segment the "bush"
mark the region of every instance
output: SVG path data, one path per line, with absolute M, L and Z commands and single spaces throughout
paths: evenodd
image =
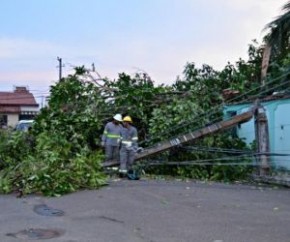
M 29 152 L 22 152 L 21 161 L 19 156 L 15 155 L 5 161 L 5 167 L 0 172 L 0 192 L 4 193 L 8 193 L 14 190 L 18 190 L 25 194 L 34 193 L 41 193 L 50 196 L 58 196 L 66 193 L 73 192 L 79 189 L 91 189 L 98 188 L 106 183 L 106 178 L 101 169 L 101 163 L 103 159 L 103 155 L 98 152 L 92 152 L 89 148 L 85 146 L 81 148 L 61 137 L 55 134 L 51 134 L 44 132 L 36 137 L 36 146 Z M 11 153 L 11 149 L 15 148 L 25 141 L 26 135 L 16 133 L 11 136 L 6 146 L 7 150 L 2 150 L 1 154 L 7 159 Z

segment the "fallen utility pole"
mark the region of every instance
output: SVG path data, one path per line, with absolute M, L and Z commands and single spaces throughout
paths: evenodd
M 202 128 L 192 132 L 187 133 L 165 141 L 158 143 L 154 146 L 146 149 L 142 152 L 136 155 L 135 160 L 140 160 L 148 157 L 155 154 L 160 153 L 177 146 L 188 143 L 211 134 L 224 130 L 245 122 L 249 121 L 253 116 L 256 111 L 256 104 L 250 110 L 244 113 L 235 116 L 230 119 L 218 122 Z M 105 167 L 117 165 L 120 163 L 116 161 L 114 162 L 107 162 L 103 163 L 104 168 Z
M 234 116 L 234 117 L 228 120 L 222 121 L 219 122 L 189 133 L 182 135 L 180 135 L 175 138 L 159 143 L 153 147 L 148 149 L 146 149 L 141 153 L 136 156 L 135 160 L 139 160 L 158 153 L 163 152 L 169 149 L 198 139 L 217 132 L 220 131 L 230 128 L 240 123 L 246 122 L 250 120 L 253 116 L 253 111 L 249 111 L 242 114 Z

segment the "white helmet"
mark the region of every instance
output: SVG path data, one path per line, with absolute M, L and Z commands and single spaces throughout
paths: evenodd
M 117 121 L 122 122 L 122 115 L 121 114 L 117 114 L 112 118 Z

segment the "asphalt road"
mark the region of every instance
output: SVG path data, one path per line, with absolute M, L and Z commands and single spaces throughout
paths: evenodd
M 58 242 L 290 242 L 290 189 L 261 186 L 241 185 L 229 185 L 214 183 L 209 183 L 174 181 L 139 180 L 141 181 L 111 180 L 110 185 L 98 190 L 82 191 L 56 198 L 49 198 L 38 196 L 29 196 L 17 199 L 14 195 L 0 195 L 0 202 L 1 213 L 0 220 L 0 242 L 42 241 L 41 236 L 55 235 L 59 237 L 44 240 Z M 45 216 L 37 214 L 34 208 L 39 205 L 45 205 L 52 209 L 58 209 L 64 212 L 64 216 Z M 59 234 L 53 234 L 53 231 L 59 232 Z M 44 230 L 49 230 L 45 235 Z

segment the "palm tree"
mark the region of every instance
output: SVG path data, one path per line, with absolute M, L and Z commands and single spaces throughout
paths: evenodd
M 265 39 L 268 44 L 277 52 L 281 54 L 281 53 L 286 51 L 289 50 L 290 38 L 289 40 L 290 34 L 290 1 L 282 7 L 282 11 L 284 11 L 284 13 L 278 17 L 273 21 L 266 25 L 265 29 L 269 29 L 270 31 L 268 35 L 266 35 Z
M 275 57 L 282 58 L 286 56 L 289 52 L 290 48 L 290 1 L 282 7 L 283 14 L 279 16 L 273 21 L 267 24 L 264 30 L 269 30 L 269 33 L 264 37 L 265 45 L 262 67 L 262 74 L 261 76 L 262 80 L 265 79 L 266 74 L 269 63 L 270 55 Z

